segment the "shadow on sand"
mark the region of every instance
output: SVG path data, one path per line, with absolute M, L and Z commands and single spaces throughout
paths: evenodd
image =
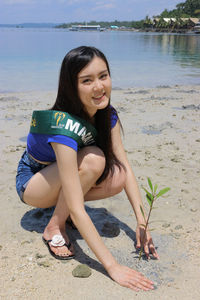
M 92 220 L 97 230 L 102 237 L 111 238 L 118 236 L 120 234 L 120 230 L 123 230 L 126 234 L 133 242 L 135 245 L 136 239 L 136 234 L 129 226 L 122 222 L 114 216 L 104 208 L 93 208 L 86 206 L 85 207 L 88 214 Z M 52 215 L 54 208 L 43 209 L 37 208 L 29 211 L 25 213 L 21 220 L 21 225 L 25 230 L 30 231 L 34 231 L 38 233 L 43 233 Z M 75 259 L 82 264 L 87 264 L 92 268 L 106 275 L 107 275 L 106 271 L 100 263 L 87 255 L 80 246 L 77 240 L 83 240 L 81 236 L 78 231 L 73 229 L 66 224 L 67 233 L 74 246 L 76 254 Z

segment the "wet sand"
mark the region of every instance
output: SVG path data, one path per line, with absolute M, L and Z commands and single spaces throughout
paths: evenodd
M 26 146 L 26 137 L 29 129 L 31 114 L 34 109 L 47 109 L 53 104 L 55 97 L 55 92 L 39 92 L 13 93 L 0 94 L 0 135 L 1 141 L 0 148 L 1 160 L 0 165 L 1 177 L 0 181 L 1 203 L 0 217 L 1 221 L 0 234 L 0 299 L 21 299 L 83 299 L 87 300 L 100 299 L 148 299 L 179 299 L 184 300 L 200 298 L 199 284 L 200 272 L 200 227 L 199 223 L 200 215 L 199 186 L 200 167 L 200 86 L 161 86 L 153 89 L 146 88 L 120 89 L 113 90 L 112 97 L 112 103 L 119 113 L 124 129 L 124 145 L 140 187 L 147 186 L 147 176 L 161 188 L 169 186 L 171 191 L 157 201 L 151 217 L 153 231 L 152 235 L 160 257 L 160 261 L 142 259 L 140 262 L 134 246 L 136 221 L 130 205 L 124 192 L 112 198 L 94 202 L 86 203 L 87 210 L 107 246 L 119 262 L 137 269 L 155 282 L 157 288 L 151 292 L 141 292 L 137 293 L 118 285 L 109 278 L 104 270 L 77 231 L 70 229 L 66 227 L 76 250 L 76 259 L 67 262 L 63 262 L 53 259 L 42 242 L 42 233 L 52 213 L 51 209 L 44 210 L 32 208 L 20 202 L 15 189 L 15 176 L 18 161 Z M 86 264 L 92 269 L 92 275 L 88 278 L 74 278 L 71 271 L 80 263 Z M 144 193 L 141 187 L 146 210 L 148 209 Z

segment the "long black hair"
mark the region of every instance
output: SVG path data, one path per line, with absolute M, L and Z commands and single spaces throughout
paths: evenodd
M 109 75 L 110 75 L 110 70 L 108 62 L 105 56 L 101 51 L 94 47 L 82 46 L 71 50 L 64 58 L 61 66 L 58 89 L 57 97 L 55 103 L 51 109 L 70 113 L 85 119 L 89 121 L 90 117 L 84 109 L 84 106 L 81 101 L 78 94 L 78 76 L 79 72 L 91 62 L 94 57 L 98 57 L 102 59 L 106 64 Z M 103 109 L 97 111 L 95 115 L 95 127 L 98 133 L 97 145 L 104 153 L 106 161 L 106 165 L 103 173 L 97 181 L 97 185 L 98 184 L 103 181 L 108 175 L 110 172 L 113 176 L 114 169 L 114 165 L 116 165 L 120 168 L 123 167 L 122 163 L 117 159 L 114 153 L 112 148 L 111 133 L 111 118 L 112 108 L 109 101 L 108 106 Z

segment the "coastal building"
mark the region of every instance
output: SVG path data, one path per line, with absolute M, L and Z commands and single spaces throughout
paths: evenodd
M 173 19 L 171 18 L 163 18 L 164 22 L 169 23 L 171 23 L 172 20 Z M 175 21 L 175 18 L 173 18 L 174 19 Z
M 118 30 L 119 28 L 119 26 L 113 25 L 112 25 L 109 27 L 113 30 Z
M 72 25 L 72 27 L 68 29 L 71 31 L 102 31 L 102 29 L 100 25 Z
M 189 18 L 191 24 L 194 26 L 198 23 L 200 22 L 200 19 L 198 18 Z
M 153 26 L 156 27 L 159 25 L 161 25 L 158 27 L 164 27 L 165 23 L 168 27 L 173 27 L 174 24 L 179 24 L 180 26 L 184 24 L 182 23 L 185 23 L 185 27 L 189 28 L 187 29 L 192 29 L 196 24 L 200 22 L 200 19 L 198 18 L 159 18 L 157 17 L 152 19 Z

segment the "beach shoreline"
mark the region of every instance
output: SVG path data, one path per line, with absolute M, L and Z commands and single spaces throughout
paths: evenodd
M 137 269 L 156 283 L 156 290 L 148 293 L 148 299 L 180 299 L 184 300 L 193 299 L 197 300 L 200 296 L 198 289 L 200 274 L 199 240 L 200 226 L 199 222 L 200 212 L 199 194 L 200 154 L 200 138 L 199 134 L 200 122 L 200 87 L 196 85 L 178 86 L 162 86 L 155 88 L 143 88 L 113 89 L 112 96 L 112 104 L 118 111 L 124 130 L 123 142 L 128 156 L 139 184 L 146 208 L 148 208 L 142 186 L 147 187 L 147 176 L 161 188 L 168 186 L 172 189 L 158 201 L 151 217 L 154 222 L 151 226 L 156 229 L 151 233 L 160 256 L 160 261 L 138 261 L 138 255 L 135 251 L 134 244 L 136 221 L 129 203 L 124 193 L 118 195 L 109 199 L 86 203 L 88 212 L 95 224 L 107 246 L 115 256 L 119 262 Z M 1 162 L 0 166 L 1 174 L 0 188 L 1 194 L 1 206 L 0 215 L 1 221 L 0 236 L 1 274 L 0 293 L 0 299 L 84 299 L 89 300 L 98 299 L 131 299 L 137 295 L 137 299 L 146 299 L 147 295 L 144 291 L 137 293 L 119 286 L 108 277 L 84 241 L 77 232 L 67 228 L 77 254 L 77 258 L 66 263 L 53 259 L 49 254 L 43 244 L 41 238 L 43 230 L 53 210 L 38 210 L 21 203 L 15 190 L 15 177 L 17 164 L 26 146 L 26 137 L 29 129 L 32 110 L 47 109 L 53 105 L 56 95 L 56 91 L 34 91 L 29 92 L 0 93 L 0 134 L 1 142 L 0 146 Z M 72 277 L 72 271 L 79 263 L 85 263 L 92 269 L 92 275 L 86 279 Z M 107 222 L 113 229 L 111 236 L 103 230 Z

